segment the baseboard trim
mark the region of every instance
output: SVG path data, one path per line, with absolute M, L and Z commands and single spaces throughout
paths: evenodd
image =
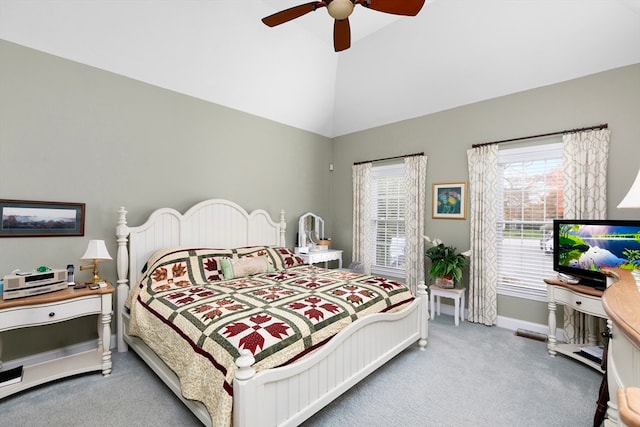
M 519 329 L 523 329 L 546 335 L 549 333 L 549 328 L 547 324 L 540 324 L 519 319 L 502 316 L 497 316 L 496 326 L 506 329 L 516 331 Z M 444 314 L 452 316 L 454 315 L 454 306 L 447 304 L 441 304 L 441 314 Z M 557 329 L 556 338 L 558 342 L 564 342 L 565 339 L 564 330 L 560 329 Z M 467 319 L 468 314 L 468 310 L 464 309 L 464 318 Z

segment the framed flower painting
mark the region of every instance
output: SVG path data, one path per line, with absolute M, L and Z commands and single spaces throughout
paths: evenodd
M 433 210 L 432 217 L 436 219 L 466 219 L 466 182 L 454 182 L 450 183 L 433 183 Z

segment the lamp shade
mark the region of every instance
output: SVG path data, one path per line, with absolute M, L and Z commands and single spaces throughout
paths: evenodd
M 85 253 L 81 259 L 111 260 L 112 258 L 109 253 L 103 240 L 90 240 L 87 249 Z
M 619 208 L 640 208 L 640 170 L 637 176 L 629 191 L 623 199 L 617 206 Z

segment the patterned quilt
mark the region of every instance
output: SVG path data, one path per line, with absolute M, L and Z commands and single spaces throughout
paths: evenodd
M 359 318 L 374 313 L 400 310 L 414 299 L 409 289 L 399 282 L 380 277 L 319 268 L 303 264 L 303 260 L 285 248 L 253 247 L 230 250 L 196 249 L 169 250 L 154 256 L 140 282 L 132 289 L 127 302 L 131 315 L 129 333 L 142 338 L 180 378 L 183 397 L 204 402 L 215 425 L 230 426 L 232 421 L 233 380 L 236 367 L 234 363 L 243 348 L 250 350 L 256 361 L 253 367 L 258 371 L 291 363 L 322 345 L 342 329 Z

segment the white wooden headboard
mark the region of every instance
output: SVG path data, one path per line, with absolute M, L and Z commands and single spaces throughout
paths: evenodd
M 121 316 L 124 312 L 124 303 L 129 292 L 129 286 L 138 282 L 142 274 L 142 269 L 149 257 L 159 249 L 175 247 L 202 247 L 223 249 L 257 245 L 278 246 L 285 246 L 285 234 L 286 226 L 284 209 L 280 212 L 280 222 L 274 222 L 265 210 L 259 209 L 249 213 L 234 202 L 221 199 L 211 199 L 196 204 L 183 214 L 171 208 L 162 208 L 153 212 L 144 224 L 134 227 L 128 227 L 126 216 L 127 212 L 123 206 L 118 211 L 118 219 L 116 231 L 117 241 L 117 298 L 118 336 L 121 337 Z

